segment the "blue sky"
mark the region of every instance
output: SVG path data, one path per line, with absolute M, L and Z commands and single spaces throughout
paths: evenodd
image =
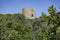
M 48 11 L 48 8 L 52 5 L 54 5 L 59 13 L 60 9 L 59 10 L 60 5 L 60 0 L 0 0 L 0 13 L 6 14 L 9 13 L 13 14 L 14 13 L 22 13 L 22 8 L 32 8 L 36 10 L 36 17 L 42 16 L 41 15 L 41 13 L 44 12 L 48 15 L 49 15 L 47 9 Z

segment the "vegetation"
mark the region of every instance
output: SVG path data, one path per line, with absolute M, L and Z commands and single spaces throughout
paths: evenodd
M 28 19 L 24 19 L 24 16 L 21 14 L 0 14 L 0 40 L 60 40 L 60 12 L 56 12 L 56 8 L 54 8 L 53 4 L 52 6 L 48 8 L 48 11 L 50 15 L 48 16 L 43 12 L 42 11 L 42 16 L 39 18 L 32 20 Z

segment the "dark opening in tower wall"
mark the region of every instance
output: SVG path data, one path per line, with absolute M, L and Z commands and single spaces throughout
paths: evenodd
M 33 13 L 31 16 L 33 17 Z

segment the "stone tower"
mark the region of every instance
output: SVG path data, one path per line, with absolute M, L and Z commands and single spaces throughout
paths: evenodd
M 35 11 L 34 9 L 24 8 L 22 10 L 22 14 L 24 15 L 26 19 L 35 19 L 36 18 Z

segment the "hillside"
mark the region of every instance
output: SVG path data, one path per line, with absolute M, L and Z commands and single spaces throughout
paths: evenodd
M 49 7 L 48 11 L 50 15 L 49 16 L 45 16 L 47 15 L 43 12 L 42 11 L 42 16 L 39 18 L 34 19 L 34 20 L 27 19 L 26 20 L 22 14 L 0 14 L 0 40 L 60 40 L 60 12 L 56 13 L 56 12 L 53 6 L 52 6 L 50 7 Z

